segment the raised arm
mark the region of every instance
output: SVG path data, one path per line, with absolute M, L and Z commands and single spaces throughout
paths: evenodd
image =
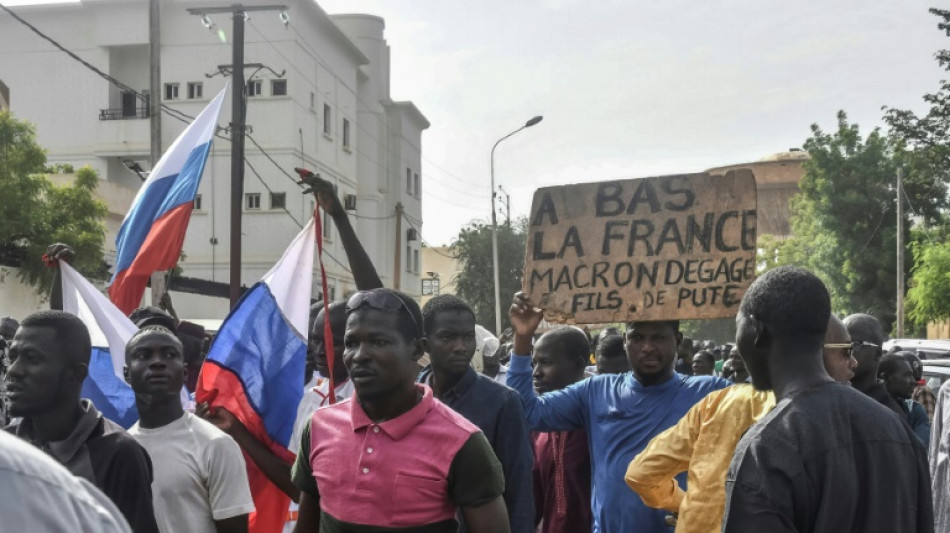
M 587 404 L 589 380 L 585 380 L 560 390 L 547 393 L 542 396 L 537 396 L 533 387 L 531 354 L 532 350 L 532 338 L 543 317 L 542 311 L 536 307 L 523 293 L 518 292 L 508 312 L 514 334 L 513 348 L 508 372 L 507 385 L 515 390 L 521 396 L 524 413 L 530 429 L 538 431 L 552 431 L 582 429 L 587 429 Z
M 56 243 L 49 246 L 43 257 L 43 261 L 50 267 L 54 269 L 54 275 L 50 295 L 50 310 L 63 310 L 63 297 L 61 272 L 58 266 L 59 261 L 71 262 L 75 257 L 75 252 L 69 245 L 61 243 Z
M 360 242 L 340 201 L 334 186 L 311 171 L 299 168 L 295 168 L 301 178 L 301 183 L 305 184 L 311 188 L 303 192 L 313 192 L 320 207 L 332 217 L 337 229 L 350 266 L 352 270 L 354 281 L 358 290 L 366 290 L 383 287 L 382 282 L 371 260 Z

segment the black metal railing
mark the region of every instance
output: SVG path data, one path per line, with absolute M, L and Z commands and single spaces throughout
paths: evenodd
M 100 111 L 99 120 L 124 120 L 149 118 L 150 115 L 148 107 L 137 107 L 135 108 L 124 108 L 102 109 Z

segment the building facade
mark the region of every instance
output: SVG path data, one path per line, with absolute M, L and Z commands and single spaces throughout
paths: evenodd
M 393 101 L 389 93 L 389 51 L 382 18 L 365 15 L 328 16 L 313 0 L 286 0 L 287 11 L 250 12 L 245 25 L 245 62 L 264 66 L 246 69 L 247 85 L 245 173 L 243 207 L 242 284 L 251 285 L 272 266 L 315 209 L 313 197 L 301 194 L 293 167 L 310 168 L 337 186 L 357 231 L 385 284 L 418 297 L 420 293 L 421 165 L 421 134 L 430 124 L 413 103 Z M 142 179 L 128 167 L 150 168 L 150 128 L 147 102 L 100 77 L 9 17 L 0 17 L 0 80 L 14 116 L 35 123 L 39 143 L 48 149 L 49 162 L 96 168 L 110 194 L 135 193 Z M 186 126 L 181 115 L 193 117 L 231 80 L 231 14 L 191 15 L 187 8 L 231 6 L 230 0 L 164 0 L 160 3 L 162 103 L 175 111 L 161 115 L 164 150 Z M 80 3 L 17 7 L 17 13 L 71 51 L 136 92 L 149 95 L 149 21 L 147 0 L 84 0 Z M 184 245 L 183 275 L 223 283 L 229 282 L 230 144 L 231 94 L 227 96 L 218 122 L 222 129 L 208 158 Z M 355 289 L 345 254 L 332 224 L 324 224 L 326 270 L 331 298 L 341 298 Z M 182 295 L 187 318 L 220 317 L 227 311 L 227 302 Z M 106 261 L 114 261 L 114 241 L 108 241 Z M 319 296 L 320 284 L 314 282 L 314 296 Z

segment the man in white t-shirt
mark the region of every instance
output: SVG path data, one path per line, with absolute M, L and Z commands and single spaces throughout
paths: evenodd
M 248 514 L 254 510 L 244 460 L 240 449 L 233 439 L 210 423 L 183 410 L 179 395 L 186 377 L 187 369 L 180 340 L 166 327 L 148 326 L 135 334 L 126 347 L 126 378 L 135 393 L 140 419 L 128 432 L 150 453 L 155 473 L 152 488 L 156 519 L 162 533 L 187 532 L 209 532 L 228 533 L 247 532 Z

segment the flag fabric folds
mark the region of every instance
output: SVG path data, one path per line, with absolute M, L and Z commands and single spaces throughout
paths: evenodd
M 88 374 L 83 384 L 81 395 L 91 400 L 98 410 L 107 418 L 128 429 L 139 419 L 132 388 L 124 381 L 125 348 L 128 341 L 138 329 L 127 316 L 107 299 L 101 292 L 66 262 L 62 260 L 59 264 L 62 276 L 63 310 L 79 317 L 87 327 L 92 341 L 92 350 Z
M 218 116 L 227 89 L 227 85 L 208 105 L 174 142 L 154 167 L 138 192 L 121 226 L 116 239 L 116 266 L 109 290 L 110 299 L 127 315 L 139 306 L 148 278 L 153 272 L 172 268 L 178 261 L 194 200 L 216 129 Z
M 276 455 L 291 464 L 295 456 L 288 449 L 298 405 L 303 393 L 310 299 L 311 295 L 316 232 L 312 218 L 304 229 L 297 235 L 275 266 L 242 297 L 221 326 L 203 365 L 196 392 L 196 401 L 209 403 L 214 408 L 226 408 L 261 442 Z M 279 531 L 286 520 L 289 498 L 260 471 L 248 457 L 247 463 L 250 485 L 256 509 L 250 520 L 250 531 L 259 533 Z

